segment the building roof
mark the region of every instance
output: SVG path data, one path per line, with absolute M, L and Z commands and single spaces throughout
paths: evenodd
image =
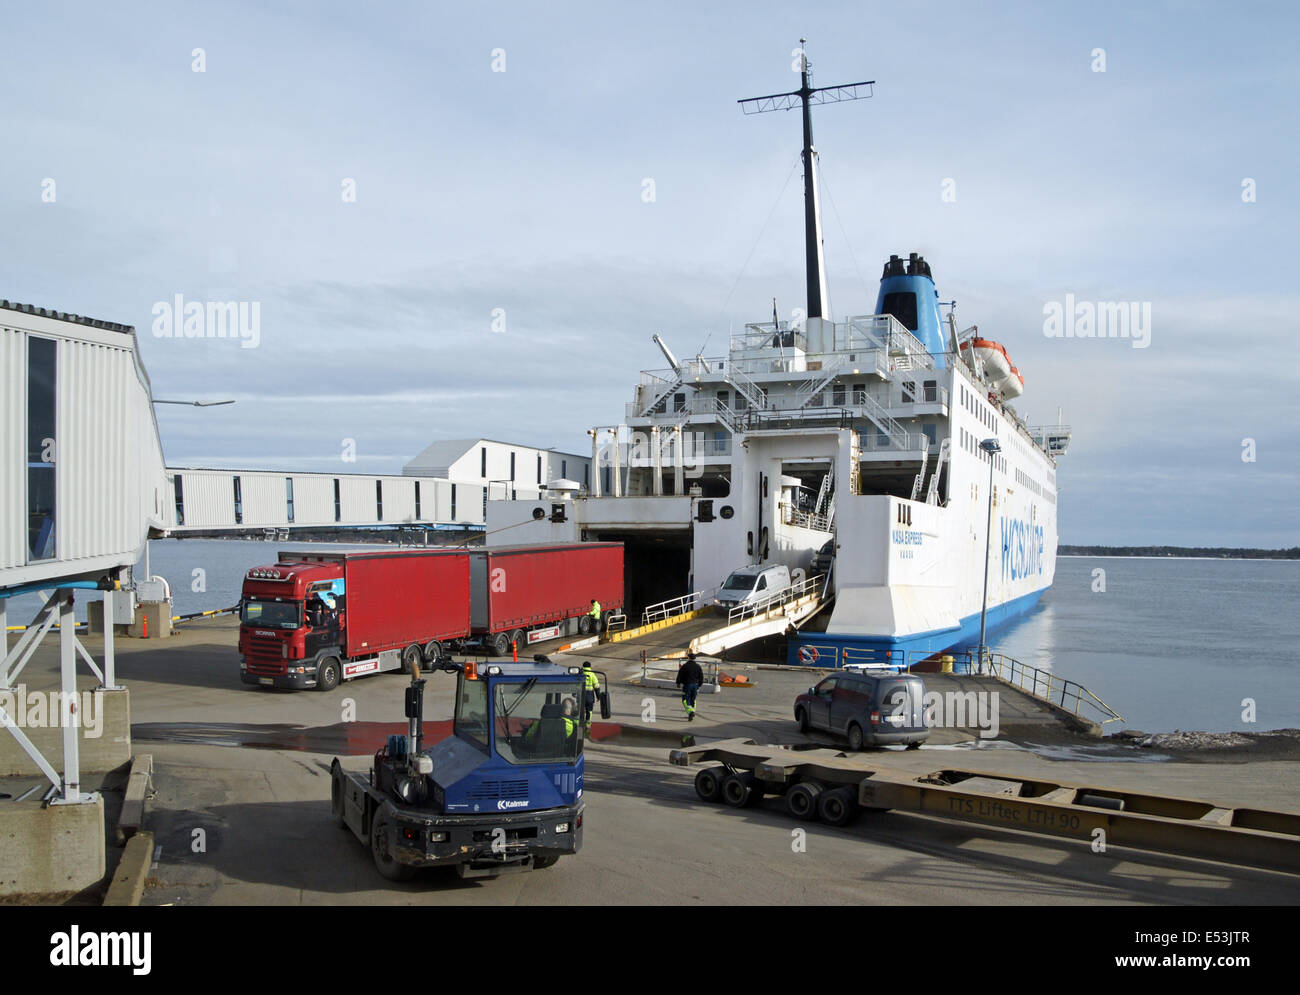
M 74 323 L 107 330 L 129 333 L 134 333 L 134 327 L 113 322 L 95 319 L 84 316 L 12 302 L 6 299 L 0 299 L 0 309 L 12 311 Z
M 564 451 L 493 439 L 479 438 L 475 439 L 441 440 L 433 442 L 406 464 L 407 468 L 418 466 L 429 466 L 435 468 L 446 468 L 473 449 L 485 442 L 542 453 L 552 452 L 556 455 L 578 459 L 589 459 L 591 457 Z

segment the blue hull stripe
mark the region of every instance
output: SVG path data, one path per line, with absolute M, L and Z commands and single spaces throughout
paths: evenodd
M 833 633 L 801 633 L 789 639 L 787 664 L 798 665 L 804 662 L 799 659 L 799 647 L 814 644 L 819 650 L 818 666 L 835 666 L 824 658 L 827 647 L 835 647 L 839 652 L 845 649 L 891 653 L 896 659 L 901 653 L 909 659 L 918 654 L 930 655 L 955 648 L 976 647 L 979 638 L 980 614 L 975 613 L 961 620 L 959 626 L 900 636 L 841 635 Z M 996 606 L 990 606 L 987 612 L 987 629 L 990 634 L 1033 608 L 1045 592 L 1044 588 Z

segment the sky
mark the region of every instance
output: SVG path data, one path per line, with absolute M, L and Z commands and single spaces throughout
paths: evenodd
M 679 356 L 725 354 L 729 331 L 804 304 L 798 113 L 741 114 L 738 99 L 793 89 L 800 37 L 819 85 L 876 80 L 871 99 L 816 108 L 813 121 L 823 184 L 823 235 L 833 316 L 873 312 L 881 265 L 890 253 L 922 252 L 959 321 L 1004 344 L 1027 382 L 1016 408 L 1032 423 L 1066 421 L 1074 440 L 1058 471 L 1061 543 L 1300 546 L 1297 324 L 1298 63 L 1291 51 L 1300 15 L 1278 4 L 789 3 L 127 4 L 47 4 L 6 11 L 5 134 L 0 169 L 0 298 L 134 325 L 157 399 L 236 399 L 225 407 L 158 407 L 168 465 L 396 472 L 434 439 L 485 437 L 587 453 L 589 428 L 619 423 L 640 371 L 666 365 L 650 336 L 660 333 Z M 1045 307 L 1073 301 L 1150 304 L 1150 339 L 1048 337 Z M 259 322 L 243 339 L 159 334 L 175 300 L 244 302 Z

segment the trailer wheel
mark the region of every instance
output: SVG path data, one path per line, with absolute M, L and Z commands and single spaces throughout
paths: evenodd
M 401 659 L 401 673 L 406 674 L 411 674 L 415 668 L 419 666 L 423 659 L 423 651 L 419 645 L 412 644 L 404 650 Z
M 848 747 L 850 751 L 857 752 L 862 750 L 864 743 L 864 735 L 861 726 L 856 723 L 850 723 L 847 730 Z
M 334 657 L 327 657 L 319 662 L 317 672 L 317 683 L 316 687 L 318 691 L 327 692 L 336 688 L 340 681 L 340 667 L 338 659 Z
M 859 813 L 856 797 L 856 790 L 850 786 L 846 786 L 823 792 L 818 799 L 818 813 L 822 821 L 832 826 L 840 827 L 848 825 L 854 821 Z
M 786 795 L 786 803 L 787 809 L 791 815 L 798 819 L 805 820 L 815 820 L 818 816 L 818 800 L 823 791 L 823 786 L 817 782 L 809 781 L 803 781 L 791 786 Z
M 593 620 L 591 615 L 582 615 L 578 621 L 578 629 L 580 634 L 584 635 L 588 635 L 592 634 L 593 628 Z
M 511 635 L 511 641 L 514 645 L 516 651 L 522 653 L 526 649 L 527 645 L 526 634 L 522 629 L 517 629 Z
M 443 654 L 443 649 L 441 643 L 436 640 L 432 640 L 424 646 L 424 656 L 426 664 L 430 666 L 437 666 L 442 658 Z
M 553 866 L 560 859 L 558 855 L 548 855 L 544 856 L 534 856 L 532 865 L 533 869 L 544 869 Z
M 383 878 L 393 881 L 407 880 L 414 874 L 414 869 L 402 864 L 394 859 L 389 852 L 389 838 L 391 831 L 388 816 L 381 811 L 373 817 L 371 829 L 371 850 L 376 868 Z
M 761 800 L 763 793 L 761 785 L 751 772 L 737 772 L 729 775 L 722 781 L 721 792 L 723 802 L 729 806 L 739 808 L 753 806 Z
M 798 708 L 795 713 L 795 718 L 798 723 L 800 732 L 805 735 L 809 732 L 811 728 L 806 710 L 802 708 Z
M 500 632 L 491 637 L 489 647 L 495 656 L 502 657 L 509 655 L 510 651 L 510 635 L 506 632 Z
M 705 802 L 716 802 L 720 800 L 723 770 L 721 767 L 709 767 L 701 769 L 697 774 L 694 783 L 698 797 Z

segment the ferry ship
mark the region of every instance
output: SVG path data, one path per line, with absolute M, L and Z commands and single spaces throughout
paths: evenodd
M 913 662 L 979 643 L 982 616 L 991 630 L 1033 607 L 1052 582 L 1057 548 L 1057 462 L 1071 442 L 1069 426 L 1028 426 L 1009 402 L 1028 388 L 1006 345 L 975 327 L 958 330 L 953 307 L 942 304 L 929 262 L 920 254 L 890 255 L 883 268 L 874 313 L 840 320 L 827 318 L 815 151 L 812 142 L 810 106 L 862 96 L 869 83 L 814 89 L 805 59 L 800 90 L 747 101 L 757 110 L 803 107 L 807 319 L 785 323 L 776 315 L 731 334 L 727 355 L 679 360 L 657 334 L 668 367 L 643 371 L 619 423 L 592 429 L 593 470 L 589 486 L 557 480 L 553 502 L 489 502 L 487 528 L 512 542 L 594 540 L 624 542 L 629 604 L 634 610 L 679 597 L 699 606 L 740 566 L 782 564 L 816 586 L 820 610 L 786 633 L 790 663 Z

